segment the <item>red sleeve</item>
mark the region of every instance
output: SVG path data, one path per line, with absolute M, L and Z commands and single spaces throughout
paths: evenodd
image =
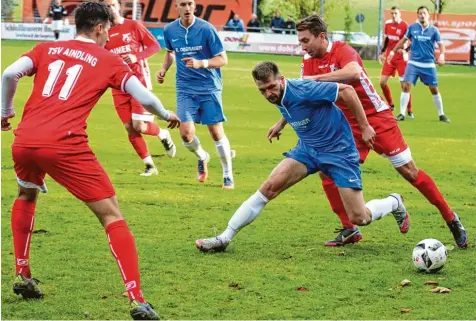
M 130 77 L 134 75 L 133 73 L 126 63 L 119 57 L 121 56 L 111 54 L 110 63 L 107 70 L 110 70 L 109 85 L 111 87 L 125 92 L 125 85 L 127 81 Z
M 314 75 L 312 65 L 312 59 L 305 56 L 304 56 L 302 60 L 301 69 L 301 79 L 303 76 L 307 76 Z
M 160 46 L 158 42 L 152 34 L 147 30 L 143 24 L 139 23 L 137 23 L 137 28 L 136 28 L 139 38 L 141 42 L 144 46 L 144 50 L 138 53 L 137 54 L 137 58 L 140 59 L 145 59 L 151 56 L 160 51 Z
M 34 67 L 32 71 L 32 74 L 35 73 L 40 61 L 43 50 L 41 49 L 44 47 L 45 43 L 40 43 L 31 49 L 31 50 L 21 56 L 29 57 L 33 62 Z
M 383 30 L 384 37 L 387 36 L 387 29 L 388 25 L 386 22 L 384 25 L 384 32 Z
M 352 62 L 356 62 L 360 65 L 362 66 L 362 62 L 360 56 L 356 50 L 349 45 L 345 44 L 339 48 L 337 54 L 336 53 L 337 62 L 340 68 L 344 68 L 348 63 Z

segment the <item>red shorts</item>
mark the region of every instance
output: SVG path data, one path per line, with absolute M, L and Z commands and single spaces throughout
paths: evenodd
M 47 148 L 23 147 L 12 145 L 12 155 L 14 163 L 14 167 L 19 185 L 26 188 L 37 188 L 43 192 L 47 191 L 44 181 L 45 175 L 47 174 L 64 187 L 77 198 L 85 202 L 94 202 L 114 196 L 115 192 L 111 182 L 108 176 L 94 154 L 89 148 L 79 150 L 68 150 Z
M 403 79 L 407 63 L 402 57 L 395 57 L 390 63 L 390 65 L 386 60 L 382 68 L 381 75 L 386 76 L 390 76 L 395 77 L 397 71 L 399 76 L 403 81 Z
M 410 149 L 406 143 L 402 134 L 398 126 L 394 126 L 382 132 L 377 132 L 375 139 L 373 150 L 377 153 L 389 159 L 392 164 L 397 168 L 409 163 L 412 159 Z M 354 139 L 360 155 L 360 163 L 364 163 L 370 151 L 362 139 L 361 135 L 354 132 Z M 371 121 L 372 117 L 369 117 L 369 123 L 375 128 Z
M 133 120 L 138 120 L 150 122 L 154 121 L 154 115 L 150 113 L 136 100 L 130 95 L 126 94 L 122 94 L 118 95 L 113 95 L 113 99 L 116 110 L 121 120 L 124 124 L 129 123 Z

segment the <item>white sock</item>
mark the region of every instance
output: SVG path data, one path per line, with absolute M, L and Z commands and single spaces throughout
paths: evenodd
M 400 114 L 405 115 L 410 98 L 410 93 L 401 92 L 400 103 Z
M 202 147 L 199 140 L 195 135 L 191 142 L 183 142 L 184 146 L 189 150 L 195 154 L 200 160 L 204 160 L 207 158 L 207 154 Z
M 433 101 L 436 108 L 438 112 L 439 117 L 440 116 L 444 115 L 443 106 L 442 98 L 439 92 L 438 94 L 434 95 L 432 95 Z
M 219 141 L 215 141 L 216 148 L 223 170 L 223 177 L 229 177 L 233 180 L 232 167 L 231 150 L 230 143 L 227 137 L 227 136 L 224 135 Z
M 143 160 L 144 164 L 154 165 L 154 163 L 151 156 L 150 155 L 146 157 Z
M 159 131 L 158 137 L 161 141 L 162 140 L 166 139 L 169 135 L 169 131 L 165 129 L 162 129 L 162 127 Z
M 227 229 L 219 236 L 222 240 L 226 241 L 230 241 L 236 234 L 240 229 L 249 224 L 255 219 L 264 208 L 269 201 L 259 190 L 254 194 L 241 205 L 229 221 Z
M 387 198 L 381 199 L 375 199 L 368 202 L 367 202 L 365 206 L 370 210 L 372 217 L 372 221 L 381 219 L 383 217 L 389 214 L 393 211 L 397 209 L 398 205 L 398 201 L 395 197 L 389 196 Z

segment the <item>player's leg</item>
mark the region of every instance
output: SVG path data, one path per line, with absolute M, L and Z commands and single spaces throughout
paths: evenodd
M 208 176 L 208 163 L 210 159 L 209 153 L 204 150 L 198 138 L 195 134 L 195 123 L 201 123 L 200 112 L 199 114 L 200 103 L 197 97 L 185 93 L 177 92 L 177 116 L 182 120 L 179 130 L 183 144 L 188 150 L 196 155 L 198 159 L 197 174 L 197 178 L 199 182 L 205 182 Z
M 411 64 L 407 64 L 402 84 L 402 92 L 400 98 L 400 114 L 396 118 L 397 120 L 402 121 L 405 119 L 405 113 L 407 109 L 410 100 L 410 96 L 411 84 L 415 85 L 419 75 L 417 67 Z
M 441 215 L 448 225 L 458 246 L 462 247 L 466 247 L 467 243 L 467 239 L 466 232 L 457 215 L 451 209 L 432 178 L 422 170 L 418 169 L 412 158 L 410 149 L 406 143 L 402 134 L 398 126 L 396 126 L 388 131 L 377 135 L 374 148 L 376 152 L 384 155 L 388 158 L 399 174 L 405 178 L 409 182 L 432 204 L 438 209 Z M 400 151 L 397 153 L 394 151 Z
M 44 182 L 45 172 L 40 169 L 36 163 L 38 159 L 37 155 L 38 149 L 26 148 L 12 146 L 12 155 L 18 183 L 18 194 L 12 207 L 11 222 L 12 235 L 13 239 L 16 271 L 16 278 L 13 285 L 13 291 L 25 298 L 43 298 L 43 293 L 38 286 L 39 281 L 32 278 L 29 262 L 29 255 L 33 229 L 34 225 L 34 218 L 36 203 L 39 191 L 46 192 L 47 188 Z
M 134 319 L 158 319 L 157 313 L 146 303 L 142 294 L 138 261 L 138 256 L 134 238 L 120 211 L 115 191 L 109 178 L 92 151 L 86 148 L 73 151 L 50 151 L 47 156 L 49 161 L 42 164 L 42 168 L 56 181 L 64 187 L 77 198 L 85 203 L 98 218 L 105 230 L 108 240 L 110 249 L 117 263 L 127 292 L 131 303 L 131 314 Z
M 308 175 L 308 167 L 303 163 L 292 158 L 286 158 L 273 170 L 269 177 L 261 186 L 256 193 L 249 198 L 242 204 L 231 218 L 225 231 L 217 237 L 206 239 L 200 239 L 195 242 L 196 247 L 201 251 L 205 252 L 216 251 L 224 251 L 232 239 L 242 228 L 254 221 L 264 208 L 268 202 L 277 197 L 278 195 L 304 178 Z
M 142 134 L 151 136 L 158 137 L 162 144 L 166 152 L 167 156 L 172 158 L 175 157 L 176 151 L 176 147 L 171 137 L 170 132 L 166 129 L 160 128 L 158 124 L 154 120 L 154 116 L 146 110 L 135 99 L 131 98 L 132 120 L 132 125 L 134 130 Z
M 388 80 L 390 76 L 394 77 L 395 73 L 395 66 L 393 62 L 389 64 L 386 60 L 382 67 L 380 78 L 380 86 L 387 102 L 390 106 L 392 111 L 394 110 L 394 105 L 390 87 L 388 85 Z
M 403 85 L 405 72 L 407 66 L 407 62 L 406 61 L 402 59 L 397 63 L 396 67 L 399 77 L 402 92 L 403 92 L 403 88 L 404 84 Z M 407 107 L 407 114 L 410 119 L 414 119 L 414 115 L 412 107 L 412 98 L 410 93 L 410 96 Z
M 145 169 L 141 176 L 149 176 L 158 174 L 156 167 L 148 149 L 147 144 L 145 140 L 139 132 L 135 130 L 132 124 L 132 106 L 131 101 L 132 97 L 129 95 L 113 95 L 113 98 L 116 111 L 124 126 L 127 132 L 129 141 L 139 157 L 144 161 Z
M 232 168 L 232 152 L 229 140 L 224 131 L 223 124 L 226 120 L 223 109 L 222 98 L 222 92 L 215 92 L 208 95 L 201 96 L 200 105 L 200 117 L 202 124 L 207 125 L 210 134 L 215 144 L 217 153 L 221 162 L 223 173 L 223 183 L 222 187 L 225 189 L 234 189 L 234 182 Z
M 436 108 L 439 116 L 439 120 L 442 122 L 449 123 L 450 119 L 445 116 L 443 108 L 443 103 L 441 95 L 439 92 L 437 84 L 436 86 L 431 85 L 430 84 L 429 89 L 432 95 L 433 101 Z M 435 73 L 436 75 L 436 70 Z

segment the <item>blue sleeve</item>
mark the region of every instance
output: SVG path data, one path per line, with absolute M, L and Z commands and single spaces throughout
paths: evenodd
M 411 33 L 412 25 L 410 25 L 407 29 L 407 30 L 404 36 L 406 39 L 411 39 Z
M 436 43 L 440 43 L 441 41 L 440 33 L 438 28 L 435 27 L 434 40 Z
M 327 102 L 335 102 L 338 97 L 338 90 L 339 86 L 338 83 L 330 82 L 323 82 L 313 81 L 309 83 L 307 90 L 308 90 L 311 102 L 320 103 L 324 101 Z
M 167 28 L 165 29 L 164 30 L 164 40 L 166 49 L 170 51 L 173 51 L 173 48 L 171 44 L 170 40 L 168 36 L 168 28 Z
M 208 36 L 206 40 L 208 46 L 213 57 L 225 51 L 222 43 L 215 28 L 213 26 L 209 26 L 209 31 Z

